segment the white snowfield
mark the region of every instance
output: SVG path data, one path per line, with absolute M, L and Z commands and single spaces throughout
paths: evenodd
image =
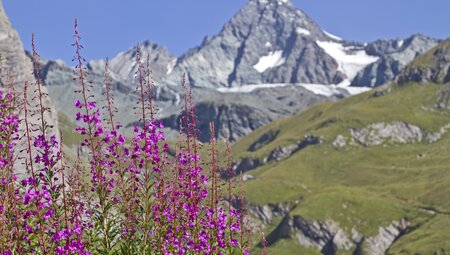
M 281 5 L 281 4 L 286 3 L 289 1 L 287 0 L 280 0 L 276 2 Z M 268 0 L 259 0 L 259 2 L 265 4 L 269 2 Z
M 339 85 L 332 85 L 312 84 L 302 83 L 298 84 L 278 83 L 276 84 L 264 84 L 244 85 L 239 87 L 223 88 L 218 88 L 217 90 L 222 93 L 248 93 L 252 92 L 257 89 L 263 89 L 279 87 L 292 86 L 297 86 L 302 87 L 318 95 L 328 96 L 328 97 L 336 95 L 340 95 L 346 92 L 351 95 L 359 94 L 367 91 L 371 89 L 367 87 L 351 87 Z
M 380 57 L 372 56 L 368 55 L 363 49 L 356 49 L 353 47 L 346 47 L 340 43 L 328 41 L 316 41 L 317 45 L 323 49 L 326 53 L 336 60 L 338 64 L 338 70 L 345 74 L 348 80 L 353 80 L 357 74 L 361 70 L 368 65 L 377 61 Z
M 276 67 L 281 65 L 285 63 L 285 59 L 283 57 L 283 51 L 279 50 L 280 51 L 270 51 L 268 55 L 266 56 L 261 57 L 257 63 L 252 67 L 255 69 L 259 72 L 262 73 L 268 69 Z
M 307 35 L 307 36 L 311 34 L 311 32 L 309 30 L 299 27 L 296 28 L 296 33 L 299 34 Z
M 324 33 L 326 35 L 330 38 L 338 41 L 342 41 L 343 39 L 337 36 L 326 31 L 322 30 Z

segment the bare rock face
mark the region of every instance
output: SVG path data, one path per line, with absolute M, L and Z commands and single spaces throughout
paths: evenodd
M 429 132 L 415 125 L 399 121 L 393 121 L 395 122 L 388 123 L 380 122 L 371 124 L 364 128 L 360 129 L 350 129 L 350 133 L 353 141 L 365 146 L 377 146 L 387 144 L 396 144 L 419 143 L 423 141 L 429 143 L 433 143 L 439 140 L 450 128 L 450 123 L 443 126 L 435 132 Z M 340 147 L 342 140 L 346 138 L 340 135 L 339 135 L 332 144 L 336 147 Z
M 0 82 L 4 85 L 8 83 L 6 72 L 9 71 L 14 81 L 14 88 L 20 98 L 24 97 L 23 96 L 25 80 L 30 84 L 28 98 L 30 99 L 35 96 L 34 91 L 36 89 L 35 80 L 32 74 L 33 72 L 33 66 L 30 60 L 26 55 L 23 46 L 17 33 L 13 28 L 4 10 L 2 3 L 0 1 L 0 54 L 2 61 L 1 65 L 3 72 L 0 78 Z M 51 109 L 51 113 L 45 115 L 45 118 L 49 125 L 53 126 L 52 133 L 59 135 L 57 117 L 57 113 L 52 103 L 48 98 L 44 98 L 44 107 L 48 107 Z M 40 123 L 36 115 L 31 117 L 29 121 L 36 124 Z M 47 93 L 47 89 L 42 86 L 43 93 Z M 31 103 L 31 107 L 35 107 L 35 103 Z
M 216 134 L 215 137 L 219 139 L 229 138 L 231 141 L 235 141 L 256 129 L 263 126 L 280 117 L 290 115 L 303 110 L 317 103 L 335 99 L 322 96 L 317 95 L 299 86 L 284 86 L 286 87 L 268 88 L 263 88 L 255 90 L 249 93 L 221 93 L 209 88 L 197 88 L 193 89 L 194 97 L 198 100 L 195 105 L 195 111 L 197 113 L 197 127 L 199 130 L 198 137 L 200 141 L 205 142 L 210 140 L 209 123 L 214 121 Z M 182 115 L 178 112 L 171 114 L 166 109 L 161 111 L 163 121 L 165 126 L 175 130 L 179 129 L 179 121 Z
M 246 172 L 256 168 L 266 163 L 266 162 L 267 161 L 258 159 L 250 158 L 244 158 L 237 164 L 236 164 L 233 170 L 234 170 L 236 174 L 238 174 Z
M 304 13 L 296 8 L 290 1 L 272 0 L 250 0 L 223 28 L 220 33 L 210 39 L 206 39 L 200 46 L 190 51 L 179 59 L 173 71 L 165 81 L 170 84 L 178 84 L 178 80 L 182 73 L 187 73 L 191 85 L 198 87 L 234 87 L 246 84 L 275 83 L 307 83 L 330 84 L 340 83 L 345 77 L 338 69 L 338 65 L 334 59 L 326 54 L 324 50 L 317 45 L 316 40 L 329 41 L 333 40 L 322 31 L 319 26 Z
M 312 247 L 320 250 L 322 254 L 331 255 L 336 254 L 337 250 L 351 250 L 355 245 L 353 240 L 340 228 L 338 224 L 332 221 L 320 222 L 307 220 L 300 216 L 287 216 L 280 225 L 278 229 L 280 238 L 294 238 L 301 246 L 308 247 Z
M 387 123 L 382 122 L 376 123 L 370 125 L 365 128 L 357 130 L 358 129 L 351 129 L 350 131 L 353 138 L 361 144 L 367 146 L 381 145 L 387 142 L 394 143 L 403 143 L 401 144 L 410 143 L 421 142 L 423 138 L 423 131 L 419 127 L 403 122 L 397 122 Z
M 347 144 L 346 138 L 342 135 L 338 135 L 334 141 L 333 140 L 332 145 L 336 148 L 342 148 L 346 146 Z
M 289 157 L 295 153 L 309 146 L 314 145 L 320 144 L 324 141 L 319 137 L 311 135 L 306 135 L 305 137 L 296 144 L 289 145 L 284 147 L 280 147 L 276 149 L 271 152 L 268 158 L 268 161 L 280 161 L 285 159 Z
M 256 151 L 262 147 L 273 141 L 277 136 L 279 132 L 280 131 L 274 131 L 270 130 L 262 135 L 263 136 L 259 137 L 257 141 L 250 146 L 248 150 L 253 152 Z
M 289 213 L 295 206 L 295 204 L 283 203 L 280 203 L 276 204 L 271 204 L 259 206 L 251 205 L 250 204 L 248 209 L 250 214 L 263 224 L 271 224 L 274 217 L 284 217 L 289 214 Z
M 10 71 L 15 80 L 16 84 L 22 88 L 25 81 L 31 82 L 35 81 L 31 74 L 33 70 L 32 64 L 26 56 L 24 50 L 23 46 L 16 31 L 12 27 L 5 12 L 2 4 L 0 2 L 0 53 L 2 57 L 2 69 Z M 8 83 L 3 79 L 6 77 L 2 77 L 2 83 L 4 84 Z
M 403 70 L 397 78 L 397 82 L 400 84 L 404 84 L 410 82 L 417 82 L 422 83 L 426 82 L 441 83 L 445 83 L 450 82 L 450 39 L 447 39 L 439 44 L 427 53 L 422 55 L 415 60 Z
M 293 216 L 286 214 L 280 225 L 267 237 L 268 241 L 272 244 L 281 239 L 290 238 L 296 240 L 299 245 L 306 247 L 315 248 L 325 255 L 332 255 L 346 253 L 376 255 L 383 255 L 391 247 L 394 242 L 408 230 L 409 224 L 405 219 L 394 221 L 389 225 L 384 227 L 380 225 L 378 232 L 375 236 L 364 236 L 354 228 L 346 232 L 339 224 L 331 220 L 321 221 L 309 220 L 297 215 Z M 262 222 L 269 222 L 273 215 L 270 206 L 263 206 L 255 210 L 249 211 L 255 216 L 259 218 Z
M 401 236 L 408 227 L 408 222 L 403 219 L 401 220 L 392 222 L 389 226 L 385 227 L 380 227 L 379 230 L 378 235 L 372 237 L 366 238 L 364 250 L 366 254 L 375 255 L 383 255 L 399 236 Z
M 379 60 L 369 65 L 358 73 L 358 74 L 352 82 L 352 86 L 359 86 L 376 87 L 387 83 L 395 78 L 400 73 L 403 68 L 421 54 L 426 52 L 438 44 L 438 40 L 423 35 L 417 34 L 405 39 L 383 40 L 378 40 L 367 45 L 365 49 L 368 54 L 372 55 L 379 56 Z
M 152 76 L 155 82 L 160 83 L 163 77 L 171 73 L 176 63 L 177 59 L 172 55 L 169 52 L 166 48 L 162 46 L 148 41 L 146 41 L 139 45 L 141 53 L 141 60 L 145 66 L 148 55 L 150 58 L 150 65 L 152 72 Z M 136 49 L 135 47 L 120 53 L 118 55 L 111 59 L 110 64 L 111 71 L 119 76 L 123 80 L 128 81 L 131 83 L 135 80 L 135 76 L 138 67 L 136 63 Z M 181 76 L 180 74 L 176 83 L 179 84 Z

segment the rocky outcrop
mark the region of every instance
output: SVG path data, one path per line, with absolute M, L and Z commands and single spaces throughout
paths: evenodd
M 299 216 L 287 216 L 273 233 L 277 234 L 278 238 L 292 238 L 298 242 L 298 244 L 304 247 L 311 247 L 320 250 L 322 254 L 331 255 L 335 255 L 337 250 L 345 250 L 350 251 L 355 245 L 355 240 L 353 240 L 340 228 L 338 224 L 330 220 L 325 222 L 311 221 Z M 274 238 L 274 236 L 269 235 L 268 238 Z
M 247 158 L 243 158 L 240 162 L 233 167 L 234 173 L 238 175 L 241 173 L 243 173 L 254 169 L 260 166 L 261 166 L 267 162 L 266 160 L 256 159 L 248 157 Z
M 397 239 L 403 234 L 404 234 L 408 227 L 409 223 L 404 219 L 392 222 L 389 226 L 385 227 L 380 227 L 378 231 L 378 235 L 371 237 L 366 238 L 364 248 L 365 253 L 372 255 L 383 255 L 388 249 L 395 241 Z
M 332 143 L 332 146 L 339 149 L 351 145 L 359 144 L 365 146 L 377 146 L 389 144 L 396 144 L 419 143 L 421 142 L 432 143 L 436 142 L 441 139 L 443 135 L 447 133 L 450 128 L 450 123 L 447 124 L 441 127 L 435 132 L 430 132 L 414 125 L 399 121 L 393 121 L 395 122 L 387 123 L 381 122 L 372 124 L 360 129 L 353 128 L 349 129 L 351 137 L 348 138 L 341 134 L 336 137 Z
M 270 130 L 266 132 L 263 135 L 258 138 L 256 142 L 255 142 L 250 146 L 248 150 L 252 152 L 256 151 L 262 147 L 268 144 L 274 140 L 275 140 L 279 132 L 280 131 L 276 131 Z
M 271 224 L 274 217 L 284 217 L 289 214 L 289 213 L 296 205 L 296 203 L 286 203 L 281 202 L 283 203 L 274 204 L 270 204 L 261 206 L 253 205 L 249 205 L 248 208 L 250 215 L 257 219 L 259 221 L 264 224 Z
M 391 80 L 399 73 L 403 66 L 396 60 L 389 56 L 380 59 L 376 62 L 371 64 L 358 73 L 358 74 L 352 82 L 352 86 L 356 86 L 375 87 L 379 86 L 388 82 Z
M 425 141 L 429 143 L 433 143 L 436 142 L 441 139 L 444 134 L 448 132 L 449 129 L 450 131 L 450 123 L 443 126 L 437 131 L 433 133 L 431 133 L 427 132 L 425 135 Z
M 327 220 L 323 222 L 305 219 L 301 216 L 293 216 L 287 215 L 280 224 L 266 239 L 272 244 L 283 238 L 291 238 L 297 241 L 300 246 L 315 248 L 325 255 L 331 255 L 340 254 L 343 250 L 347 253 L 375 255 L 383 255 L 396 240 L 408 230 L 409 223 L 404 218 L 399 221 L 394 221 L 389 225 L 385 227 L 379 227 L 377 235 L 367 237 L 359 233 L 356 229 L 352 228 L 349 233 L 340 227 L 339 224 L 331 220 Z M 269 208 L 264 216 L 270 215 Z
M 316 136 L 310 135 L 306 135 L 305 137 L 296 144 L 289 145 L 282 147 L 277 148 L 270 153 L 268 157 L 267 161 L 280 161 L 285 159 L 289 157 L 295 153 L 311 145 L 315 145 L 320 144 L 323 142 L 322 138 Z
M 417 126 L 399 121 L 395 121 L 390 123 L 386 123 L 382 122 L 371 124 L 364 128 L 360 129 L 351 128 L 350 132 L 353 143 L 356 142 L 364 146 L 377 146 L 385 144 L 401 144 L 425 142 L 429 143 L 433 143 L 439 140 L 450 128 L 450 123 L 443 126 L 436 132 L 429 132 Z M 338 145 L 343 145 L 342 141 L 346 139 L 340 134 L 333 143 L 333 146 L 338 147 L 344 147 Z
M 346 146 L 347 144 L 346 138 L 342 135 L 338 135 L 334 141 L 333 140 L 332 145 L 336 148 L 342 148 Z
M 428 82 L 441 83 L 445 83 L 450 82 L 450 38 L 441 43 L 431 50 L 419 57 L 406 67 L 396 79 L 399 84 L 404 84 L 410 82 L 416 82 L 423 83 Z
M 290 144 L 292 145 L 282 146 L 284 147 L 279 147 L 275 149 L 269 154 L 268 161 L 280 161 L 289 157 L 293 154 L 294 154 L 298 147 L 298 144 Z
M 381 145 L 385 143 L 401 143 L 399 144 L 414 143 L 421 142 L 424 137 L 423 131 L 419 127 L 403 122 L 397 121 L 390 123 L 385 123 L 383 122 L 371 124 L 364 128 L 360 129 L 350 129 L 350 133 L 353 139 L 354 139 L 359 143 L 365 146 L 372 146 Z

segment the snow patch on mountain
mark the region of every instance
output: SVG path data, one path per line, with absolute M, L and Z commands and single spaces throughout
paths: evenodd
M 342 95 L 344 91 L 351 95 L 356 95 L 367 91 L 371 89 L 370 88 L 360 87 L 356 88 L 350 87 L 346 87 L 338 85 L 332 85 L 312 84 L 303 84 L 299 85 L 301 86 L 317 95 L 321 95 L 329 97 L 336 95 Z
M 299 27 L 296 28 L 296 33 L 299 34 L 307 35 L 307 36 L 311 34 L 311 32 L 309 30 Z
M 226 87 L 218 88 L 217 91 L 224 93 L 250 93 L 257 89 L 263 89 L 280 87 L 293 86 L 297 86 L 302 87 L 308 90 L 317 95 L 321 95 L 329 97 L 336 95 L 340 95 L 344 93 L 349 93 L 347 94 L 354 95 L 359 94 L 367 91 L 371 89 L 366 87 L 346 87 L 338 85 L 309 84 L 305 83 L 296 84 L 282 83 L 276 83 L 274 84 L 259 84 L 245 85 L 238 87 Z
M 352 80 L 356 76 L 358 72 L 365 68 L 366 66 L 375 62 L 379 59 L 379 57 L 373 56 L 368 55 L 364 49 L 357 49 L 352 46 L 345 47 L 343 44 L 329 41 L 316 41 L 317 45 L 322 48 L 325 52 L 336 60 L 338 64 L 339 68 L 338 70 L 345 74 L 348 80 Z
M 273 51 L 269 52 L 269 54 L 260 58 L 258 62 L 252 67 L 255 69 L 259 72 L 262 73 L 268 69 L 272 68 L 277 67 L 285 63 L 285 58 L 283 58 L 283 51 L 279 50 L 280 51 Z
M 278 83 L 274 84 L 260 84 L 244 85 L 237 87 L 221 87 L 216 90 L 222 93 L 248 93 L 252 92 L 257 89 L 264 88 L 269 88 L 282 87 L 290 85 L 291 84 L 283 83 Z
M 330 38 L 338 41 L 342 41 L 343 39 L 335 35 L 323 30 L 323 33 Z
M 173 70 L 177 62 L 177 59 L 176 58 L 174 59 L 170 62 L 169 63 L 167 66 L 167 74 L 168 76 L 171 72 L 172 73 Z

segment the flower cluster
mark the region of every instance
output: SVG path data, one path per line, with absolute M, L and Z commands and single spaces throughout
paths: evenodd
M 14 170 L 15 153 L 14 149 L 19 138 L 18 134 L 19 120 L 17 116 L 14 112 L 15 107 L 14 102 L 14 96 L 11 91 L 4 93 L 0 90 L 0 169 L 3 169 L 0 173 L 0 222 L 3 224 L 0 224 L 0 254 L 11 254 L 17 244 L 10 243 L 10 240 L 17 240 L 23 231 L 19 223 L 21 210 L 17 207 L 20 202 L 19 191 L 15 184 L 18 178 Z
M 78 110 L 74 117 L 77 122 L 75 130 L 82 137 L 76 162 L 66 163 L 62 143 L 45 122 L 46 107 L 42 104 L 46 93 L 42 92 L 38 59 L 33 37 L 33 56 L 36 98 L 40 99 L 36 106 L 29 106 L 27 81 L 21 108 L 13 93 L 0 94 L 0 222 L 0 254 L 168 254 L 249 254 L 248 244 L 243 238 L 242 213 L 225 202 L 220 191 L 221 182 L 218 178 L 217 152 L 213 136 L 211 142 L 211 171 L 207 171 L 199 156 L 199 146 L 196 139 L 195 116 L 192 100 L 192 93 L 188 94 L 185 80 L 183 84 L 186 92 L 184 115 L 180 122 L 181 132 L 179 142 L 170 153 L 161 122 L 155 119 L 151 92 L 154 85 L 151 79 L 148 55 L 146 66 L 142 60 L 138 45 L 136 59 L 139 124 L 135 126 L 133 136 L 127 137 L 121 133 L 121 126 L 114 121 L 114 106 L 108 80 L 108 66 L 105 67 L 105 99 L 99 104 L 90 93 L 90 85 L 81 52 L 82 48 L 76 22 L 75 31 L 76 65 L 74 69 L 78 83 L 80 98 L 74 101 L 74 107 Z M 25 155 L 17 156 L 15 146 L 21 140 L 23 144 Z M 24 113 L 23 120 L 16 115 L 20 109 Z M 37 116 L 37 123 L 29 116 Z M 23 175 L 15 175 L 20 169 Z

